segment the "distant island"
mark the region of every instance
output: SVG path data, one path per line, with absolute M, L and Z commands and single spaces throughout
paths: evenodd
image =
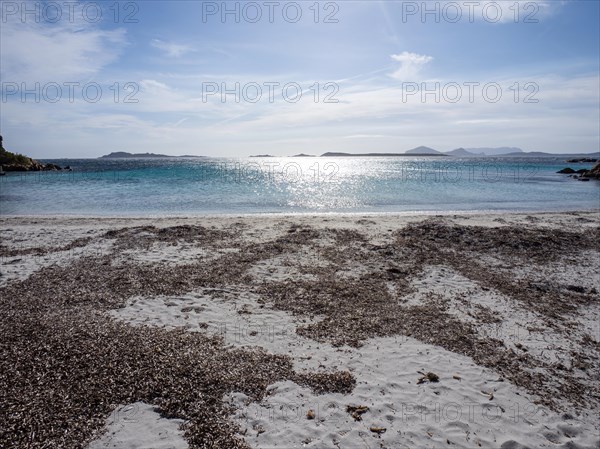
M 325 152 L 319 156 L 301 153 L 291 156 L 296 158 L 307 157 L 440 157 L 473 158 L 485 157 L 500 158 L 508 157 L 529 158 L 547 158 L 564 159 L 569 162 L 586 163 L 595 162 L 600 159 L 600 152 L 590 153 L 564 153 L 560 154 L 541 152 L 526 152 L 519 148 L 513 147 L 501 147 L 459 148 L 449 151 L 442 152 L 426 146 L 420 146 L 401 153 L 387 153 L 379 152 L 365 153 Z M 2 136 L 0 136 L 0 165 L 3 172 L 14 171 L 29 171 L 62 170 L 62 168 L 52 163 L 42 163 L 23 155 L 7 151 L 2 145 Z M 145 159 L 158 158 L 162 159 L 171 158 L 204 158 L 208 156 L 190 155 L 171 155 L 152 153 L 133 153 L 118 151 L 101 156 L 97 159 Z M 273 158 L 278 156 L 267 154 L 250 155 L 249 158 Z M 69 170 L 70 166 L 65 168 Z
M 268 154 L 260 154 L 258 155 L 251 155 L 248 157 L 253 158 L 271 158 L 280 157 Z M 301 154 L 297 154 L 289 157 L 316 157 L 318 156 L 305 154 L 303 153 L 299 153 Z
M 580 162 L 594 162 L 600 158 L 600 152 L 592 153 L 549 153 L 536 151 L 532 152 L 527 152 L 517 147 L 495 147 L 459 148 L 449 151 L 442 152 L 426 146 L 420 146 L 403 152 L 393 153 L 376 152 L 366 153 L 330 152 L 325 152 L 319 156 L 301 153 L 290 156 L 295 158 L 302 157 L 444 157 L 467 158 L 493 158 L 502 157 L 525 158 L 545 158 L 568 159 L 578 158 Z M 272 158 L 281 157 L 269 154 L 249 155 L 250 158 Z
M 321 157 L 405 157 L 426 156 L 445 157 L 449 155 L 441 153 L 437 154 L 421 153 L 355 153 L 333 152 L 328 152 L 321 155 Z
M 334 152 L 327 152 L 321 155 L 321 157 L 398 157 L 417 156 L 438 157 L 442 156 L 459 157 L 492 157 L 547 158 L 579 158 L 592 161 L 600 158 L 600 152 L 592 153 L 565 153 L 561 154 L 541 152 L 526 152 L 519 148 L 513 147 L 499 147 L 493 148 L 489 147 L 473 148 L 459 148 L 449 151 L 443 152 L 424 146 L 420 146 L 401 153 L 356 153 Z
M 187 158 L 201 158 L 206 156 L 186 155 L 176 156 L 160 154 L 150 153 L 140 153 L 118 152 L 112 152 L 112 153 L 105 155 L 99 157 L 99 159 L 116 159 L 139 158 L 172 158 L 176 157 Z
M 322 154 L 322 157 L 403 157 L 426 156 L 438 156 L 445 157 L 450 155 L 425 146 L 420 146 L 409 150 L 408 150 L 403 153 L 381 153 L 377 152 L 371 153 L 361 153 L 329 152 Z

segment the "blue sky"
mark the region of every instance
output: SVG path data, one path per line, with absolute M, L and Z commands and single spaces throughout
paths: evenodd
M 425 2 L 358 1 L 258 2 L 140 1 L 118 3 L 119 15 L 115 17 L 115 2 L 82 2 L 72 10 L 63 2 L 2 2 L 0 72 L 2 87 L 0 127 L 7 148 L 40 158 L 63 157 L 95 157 L 112 151 L 151 152 L 221 156 L 245 156 L 258 153 L 281 155 L 335 151 L 362 152 L 401 152 L 423 144 L 443 151 L 460 147 L 517 146 L 526 150 L 570 153 L 599 151 L 600 141 L 599 45 L 600 1 L 476 2 L 457 1 Z M 222 87 L 234 91 L 239 82 L 239 94 L 220 95 Z M 221 17 L 223 7 L 240 13 Z M 259 9 L 262 17 L 251 23 Z M 293 98 L 299 86 L 301 98 Z M 94 20 L 100 9 L 103 17 Z

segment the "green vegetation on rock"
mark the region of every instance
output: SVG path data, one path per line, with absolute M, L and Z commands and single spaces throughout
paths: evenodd
M 33 159 L 18 153 L 13 153 L 5 149 L 2 142 L 2 136 L 0 136 L 0 165 L 4 171 L 31 171 L 54 170 L 58 170 L 61 168 L 53 164 L 43 164 Z
M 31 163 L 31 159 L 23 155 L 17 153 L 13 153 L 6 150 L 0 146 L 0 165 L 15 164 L 27 165 Z

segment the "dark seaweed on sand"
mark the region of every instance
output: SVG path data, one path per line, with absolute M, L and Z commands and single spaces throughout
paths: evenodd
M 226 347 L 221 339 L 183 331 L 129 326 L 107 317 L 100 311 L 123 306 L 128 298 L 138 295 L 175 294 L 204 286 L 225 285 L 241 273 L 246 265 L 232 265 L 228 258 L 210 267 L 199 265 L 168 267 L 158 265 L 112 264 L 110 256 L 81 258 L 67 267 L 51 266 L 37 272 L 23 282 L 12 282 L 0 291 L 0 441 L 0 447 L 39 448 L 82 448 L 103 428 L 105 420 L 117 405 L 141 401 L 156 405 L 164 416 L 186 419 L 185 436 L 192 448 L 248 448 L 229 418 L 232 412 L 222 397 L 229 392 L 243 392 L 254 400 L 261 400 L 270 384 L 288 379 L 311 388 L 317 393 L 334 392 L 347 393 L 353 389 L 355 380 L 348 372 L 294 373 L 290 357 L 266 354 L 262 349 L 233 349 Z M 130 248 L 137 245 L 126 240 L 155 229 L 121 230 L 105 237 L 120 238 L 119 248 Z M 154 234 L 169 240 L 191 237 L 187 230 L 169 228 Z
M 164 416 L 185 418 L 185 436 L 192 448 L 247 448 L 230 416 L 232 411 L 222 398 L 228 393 L 241 391 L 257 402 L 263 398 L 270 383 L 289 379 L 320 392 L 350 393 L 356 381 L 349 372 L 294 372 L 290 358 L 266 353 L 260 349 L 231 349 L 221 339 L 198 333 L 126 325 L 109 318 L 104 311 L 122 306 L 134 296 L 175 295 L 205 288 L 234 288 L 260 294 L 261 304 L 315 320 L 296 329 L 300 335 L 335 345 L 360 346 L 367 338 L 404 335 L 466 355 L 538 396 L 541 403 L 557 408 L 557 400 L 566 399 L 574 405 L 600 402 L 599 387 L 587 387 L 577 376 L 599 377 L 598 359 L 600 344 L 588 335 L 581 343 L 587 353 L 572 353 L 574 370 L 541 362 L 522 350 L 505 347 L 502 341 L 479 334 L 474 324 L 461 321 L 449 312 L 446 298 L 432 294 L 422 306 L 407 306 L 402 299 L 411 293 L 411 281 L 428 265 L 447 265 L 484 288 L 493 288 L 543 317 L 549 327 L 564 333 L 569 315 L 598 298 L 596 293 L 566 288 L 549 279 L 542 289 L 534 279 L 516 278 L 508 271 L 493 270 L 482 258 L 491 256 L 513 266 L 531 263 L 542 265 L 568 254 L 599 251 L 598 227 L 587 233 L 529 227 L 503 226 L 497 229 L 449 224 L 439 220 L 428 220 L 396 230 L 385 242 L 372 243 L 361 232 L 339 229 L 321 229 L 295 225 L 276 238 L 258 243 L 244 242 L 243 228 L 215 229 L 189 225 L 164 228 L 149 226 L 110 230 L 98 237 L 77 240 L 55 248 L 34 248 L 26 251 L 35 254 L 81 246 L 97 240 L 113 243 L 113 254 L 97 257 L 82 257 L 65 266 L 48 266 L 23 281 L 12 281 L 0 291 L 0 447 L 48 448 L 83 447 L 102 430 L 105 420 L 117 405 L 143 401 L 156 405 Z M 212 251 L 217 258 L 174 266 L 157 263 L 134 263 L 114 257 L 154 245 L 178 245 L 184 243 Z M 284 255 L 298 271 L 314 277 L 273 280 L 249 274 L 249 269 L 258 262 Z M 481 324 L 497 321 L 492 312 L 480 306 L 474 318 Z M 293 256 L 301 251 L 318 257 L 324 264 L 310 266 Z M 0 256 L 21 254 L 3 246 Z

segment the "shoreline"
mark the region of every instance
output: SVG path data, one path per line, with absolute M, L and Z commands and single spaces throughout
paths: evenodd
M 27 434 L 25 422 L 10 417 L 22 414 L 41 427 L 37 447 L 59 438 L 42 421 L 77 423 L 77 430 L 60 437 L 92 449 L 111 447 L 196 447 L 213 427 L 223 447 L 264 449 L 303 446 L 308 448 L 399 447 L 528 447 L 593 448 L 600 437 L 599 425 L 600 283 L 599 210 L 559 212 L 415 214 L 281 214 L 186 217 L 0 217 L 0 308 L 1 344 L 9 341 L 13 351 L 24 350 L 16 360 L 7 353 L 0 360 L 0 384 L 12 399 L 6 419 Z M 16 365 L 27 362 L 33 390 L 11 383 Z M 63 384 L 46 368 L 47 363 L 80 379 Z M 57 392 L 61 392 L 61 412 L 44 413 Z M 27 329 L 31 336 L 24 339 L 17 329 Z M 96 405 L 87 398 L 100 397 L 103 405 Z M 35 405 L 18 405 L 20 396 Z M 81 398 L 78 390 L 91 381 Z
M 232 212 L 177 215 L 152 214 L 148 215 L 107 215 L 47 214 L 0 214 L 0 220 L 33 219 L 47 219 L 51 220 L 64 219 L 82 220 L 87 219 L 112 220 L 137 220 L 158 219 L 189 220 L 198 219 L 221 218 L 229 219 L 236 218 L 279 218 L 296 217 L 300 218 L 343 217 L 354 218 L 358 216 L 381 217 L 422 217 L 440 216 L 445 217 L 465 215 L 472 216 L 505 215 L 547 215 L 589 213 L 600 213 L 600 207 L 596 208 L 560 209 L 546 209 L 542 210 L 530 209 L 520 210 L 510 209 L 504 210 L 500 209 L 478 210 L 444 210 L 387 212 L 383 211 L 368 212 L 254 212 L 236 213 Z

